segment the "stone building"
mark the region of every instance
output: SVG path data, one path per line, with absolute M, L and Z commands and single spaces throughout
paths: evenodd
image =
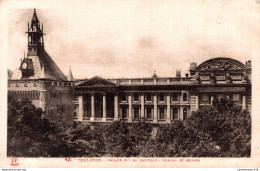
M 19 99 L 26 98 L 31 100 L 35 106 L 43 109 L 45 116 L 56 122 L 70 124 L 74 122 L 108 122 L 120 120 L 128 122 L 135 122 L 143 119 L 152 123 L 170 123 L 174 120 L 185 120 L 195 111 L 204 106 L 211 105 L 213 100 L 225 98 L 233 101 L 243 109 L 251 110 L 251 61 L 248 61 L 244 64 L 234 59 L 221 57 L 208 60 L 199 65 L 195 63 L 190 63 L 190 73 L 182 77 L 180 71 L 177 72 L 176 77 L 159 77 L 155 74 L 149 78 L 106 79 L 96 76 L 92 78 L 75 81 L 70 69 L 67 78 L 62 72 L 44 49 L 43 26 L 39 21 L 35 9 L 33 15 L 30 25 L 28 22 L 28 52 L 21 61 L 19 68 L 15 70 L 8 82 L 8 95 L 10 99 Z
M 28 52 L 21 61 L 19 68 L 15 70 L 11 77 L 8 81 L 8 95 L 10 99 L 24 99 L 26 98 L 32 101 L 33 104 L 37 107 L 42 108 L 45 113 L 45 116 L 57 122 L 62 123 L 72 124 L 73 120 L 74 80 L 70 69 L 67 77 L 66 77 L 44 49 L 44 39 L 43 24 L 40 25 L 35 9 L 33 15 L 30 25 L 28 22 L 28 31 L 26 32 L 28 35 Z
M 176 77 L 167 77 L 163 78 L 159 77 L 155 74 L 150 78 L 112 79 L 105 79 L 97 76 L 79 83 L 75 87 L 75 92 L 77 99 L 75 103 L 74 120 L 81 122 L 107 122 L 119 120 L 123 120 L 129 122 L 134 122 L 142 119 L 152 123 L 170 123 L 174 120 L 184 120 L 188 118 L 192 112 L 204 106 L 211 105 L 214 99 L 220 100 L 223 98 L 231 100 L 243 109 L 251 110 L 251 61 L 246 62 L 246 65 L 234 59 L 221 57 L 223 58 L 214 58 L 206 61 L 199 65 L 195 63 L 190 63 L 190 74 L 186 74 L 186 77 L 181 77 L 180 71 L 177 70 Z

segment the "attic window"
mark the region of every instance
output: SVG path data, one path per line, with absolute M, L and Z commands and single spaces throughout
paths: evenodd
M 152 101 L 152 97 L 151 93 L 147 93 L 146 96 L 146 101 L 152 102 L 150 101 Z
M 165 99 L 164 94 L 165 93 L 160 93 L 159 96 L 159 101 L 162 101 L 160 102 L 164 101 L 164 97 Z
M 124 94 L 122 94 L 121 99 L 122 102 L 126 102 L 127 100 L 127 96 L 124 92 Z
M 134 96 L 133 101 L 138 102 L 139 100 L 139 94 L 138 93 L 134 93 Z

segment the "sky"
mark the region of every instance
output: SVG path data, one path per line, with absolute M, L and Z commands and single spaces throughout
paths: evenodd
M 106 78 L 130 78 L 151 77 L 155 70 L 158 77 L 176 77 L 176 70 L 181 70 L 182 76 L 189 72 L 189 66 L 193 61 L 198 64 L 215 57 L 229 57 L 240 61 L 244 63 L 254 57 L 259 57 L 260 37 L 260 4 L 258 0 L 196 0 L 192 1 L 184 0 L 140 0 L 90 0 L 82 1 L 47 1 L 43 4 L 32 4 L 18 8 L 9 8 L 8 13 L 8 68 L 14 70 L 19 67 L 20 61 L 27 52 L 27 37 L 26 33 L 28 21 L 32 20 L 33 8 L 36 8 L 38 18 L 44 26 L 45 38 L 44 36 L 45 49 L 63 72 L 67 76 L 70 66 L 75 79 L 90 78 L 97 75 Z

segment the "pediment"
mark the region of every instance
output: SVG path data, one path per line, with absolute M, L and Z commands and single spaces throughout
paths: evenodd
M 197 67 L 196 70 L 202 70 L 200 71 L 211 70 L 244 70 L 246 68 L 245 65 L 238 61 L 233 59 L 227 58 L 215 58 L 204 62 Z
M 98 76 L 96 76 L 79 84 L 78 86 L 103 86 L 101 87 L 106 86 L 111 86 L 109 87 L 114 86 L 115 86 L 117 85 L 105 79 Z

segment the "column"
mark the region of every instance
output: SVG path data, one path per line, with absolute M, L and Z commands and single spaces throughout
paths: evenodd
M 128 116 L 128 122 L 132 122 L 132 95 L 131 92 L 128 96 L 129 109 Z
M 179 96 L 180 104 L 184 103 L 183 102 L 183 92 L 181 92 Z
M 106 95 L 107 94 L 103 93 L 103 114 L 102 121 L 106 121 Z
M 211 94 L 211 105 L 213 105 L 214 96 L 215 95 Z
M 243 94 L 242 101 L 242 110 L 246 110 L 246 96 L 247 95 Z
M 145 118 L 144 113 L 144 93 L 142 93 L 141 96 L 141 119 L 144 119 Z
M 94 97 L 94 93 L 91 93 L 91 114 L 90 121 L 94 121 L 95 119 L 95 104 Z
M 171 123 L 170 110 L 170 93 L 168 93 L 166 97 L 167 103 L 167 110 L 166 123 Z
M 79 104 L 78 108 L 79 106 L 78 115 L 78 121 L 83 121 L 84 109 L 84 99 L 83 95 L 79 96 L 78 97 L 78 106 Z
M 118 121 L 119 119 L 118 110 L 119 112 L 118 107 L 118 95 L 117 92 L 114 96 L 114 121 Z
M 196 101 L 196 110 L 200 109 L 199 108 L 199 96 L 198 93 L 195 97 Z
M 178 119 L 183 120 L 183 106 L 180 106 L 180 113 L 179 111 L 180 118 Z
M 154 100 L 154 110 L 153 115 L 154 113 L 153 118 L 153 122 L 156 123 L 158 122 L 158 118 L 157 115 L 158 115 L 157 108 L 157 94 L 154 94 L 154 98 L 153 96 Z

